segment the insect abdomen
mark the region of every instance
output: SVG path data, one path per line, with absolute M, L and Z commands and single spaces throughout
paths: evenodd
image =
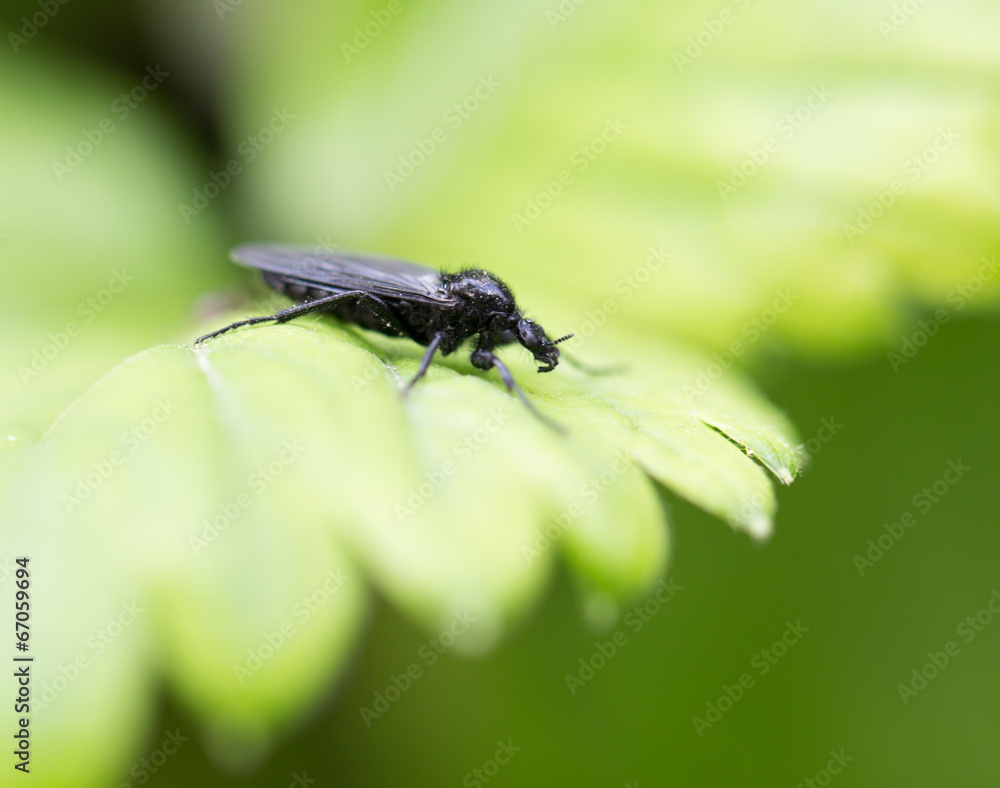
M 394 337 L 402 337 L 407 335 L 388 324 L 386 320 L 373 312 L 371 306 L 365 303 L 352 300 L 346 300 L 322 308 L 322 311 L 350 323 Z M 298 302 L 303 303 L 334 295 L 337 291 L 306 285 L 295 281 L 291 281 L 279 274 L 264 271 L 263 278 L 265 283 L 274 290 Z
M 263 279 L 266 285 L 278 292 L 300 303 L 316 300 L 332 294 L 331 291 L 288 280 L 285 276 L 269 272 L 263 272 Z

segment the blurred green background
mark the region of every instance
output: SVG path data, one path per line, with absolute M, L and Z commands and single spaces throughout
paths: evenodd
M 796 4 L 789 2 L 423 2 L 17 2 L 3 5 L 0 56 L 0 333 L 1 454 L 37 440 L 92 383 L 131 355 L 161 342 L 185 342 L 239 301 L 248 277 L 226 261 L 228 245 L 253 238 L 368 249 L 454 268 L 472 263 L 500 273 L 544 322 L 584 334 L 577 354 L 606 361 L 630 338 L 713 354 L 740 349 L 738 364 L 797 427 L 813 460 L 808 474 L 780 493 L 775 537 L 761 545 L 661 489 L 672 520 L 669 602 L 593 629 L 569 573 L 561 571 L 515 633 L 475 660 L 446 652 L 429 665 L 434 633 L 383 600 L 376 602 L 359 647 L 330 657 L 348 662 L 344 676 L 293 711 L 271 749 L 221 742 L 198 704 L 148 680 L 173 647 L 162 640 L 104 663 L 126 705 L 91 700 L 92 718 L 50 785 L 326 785 L 800 785 L 995 785 L 1000 773 L 1000 622 L 1000 575 L 995 488 L 1000 434 L 996 255 L 1000 246 L 1000 7 L 985 2 Z M 414 662 L 423 670 L 379 719 L 363 715 Z M 959 651 L 930 680 L 913 679 L 951 640 Z M 6 522 L 2 558 L 21 554 L 16 523 Z M 167 758 L 163 743 L 174 730 L 190 738 Z M 86 561 L 65 571 L 88 594 Z M 620 307 L 599 327 L 608 297 Z M 21 778 L 5 763 L 0 785 Z M 949 463 L 971 469 L 949 478 Z

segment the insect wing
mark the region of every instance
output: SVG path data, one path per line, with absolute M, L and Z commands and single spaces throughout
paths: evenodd
M 317 251 L 302 247 L 274 245 L 246 244 L 234 248 L 231 252 L 232 259 L 243 265 L 278 274 L 296 282 L 332 291 L 362 290 L 381 297 L 442 306 L 454 305 L 456 301 L 445 293 L 442 286 L 441 274 L 435 269 L 401 260 L 356 253 L 334 253 Z

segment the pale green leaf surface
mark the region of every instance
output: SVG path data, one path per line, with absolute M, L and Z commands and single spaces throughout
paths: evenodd
M 535 143 L 576 117 L 567 139 L 585 142 L 591 117 L 564 110 L 572 96 L 531 98 L 505 120 L 489 108 L 426 167 L 386 205 L 380 174 L 419 131 L 406 123 L 436 123 L 438 104 L 378 102 L 385 123 L 359 130 L 340 116 L 379 95 L 379 85 L 419 62 L 434 72 L 422 96 L 451 102 L 470 86 L 453 67 L 454 57 L 502 56 L 508 73 L 533 78 L 550 33 L 527 24 L 538 7 L 513 5 L 524 27 L 488 25 L 490 48 L 472 33 L 485 19 L 479 7 L 464 7 L 470 36 L 441 41 L 437 62 L 411 46 L 359 63 L 361 79 L 334 102 L 321 102 L 336 131 L 319 122 L 303 146 L 316 88 L 329 91 L 324 52 L 297 45 L 289 70 L 274 68 L 275 102 L 303 115 L 243 177 L 260 210 L 303 238 L 322 233 L 418 257 L 426 249 L 454 268 L 474 261 L 534 290 L 523 294 L 547 327 L 563 323 L 587 340 L 577 356 L 626 363 L 624 374 L 592 379 L 568 367 L 540 377 L 518 348 L 503 354 L 534 402 L 567 431 L 552 431 L 461 357 L 439 364 L 405 402 L 398 388 L 415 373 L 420 348 L 309 319 L 224 337 L 201 349 L 165 345 L 114 363 L 169 334 L 225 269 L 205 262 L 223 257 L 214 205 L 187 223 L 177 208 L 204 179 L 160 114 L 155 94 L 62 181 L 51 166 L 80 137 L 79 117 L 101 118 L 126 84 L 44 61 L 0 99 L 10 123 L 0 130 L 7 199 L 0 197 L 4 287 L 0 535 L 32 557 L 39 592 L 34 646 L 47 657 L 37 679 L 55 694 L 38 715 L 40 784 L 66 786 L 112 784 L 159 734 L 147 730 L 157 692 L 164 684 L 182 701 L 218 760 L 263 752 L 330 694 L 363 629 L 370 588 L 436 635 L 464 622 L 453 650 L 470 655 L 488 650 L 537 604 L 559 560 L 566 561 L 597 624 L 661 578 L 671 547 L 659 484 L 759 538 L 771 532 L 776 503 L 766 468 L 786 482 L 802 468 L 788 420 L 728 368 L 715 376 L 712 359 L 664 343 L 661 329 L 687 321 L 694 336 L 722 337 L 767 300 L 792 267 L 767 281 L 684 265 L 628 298 L 615 285 L 666 234 L 661 219 L 671 209 L 683 220 L 682 246 L 708 226 L 697 191 L 650 210 L 634 178 L 614 175 L 613 156 L 590 170 L 603 197 L 569 192 L 531 234 L 510 235 L 506 215 L 568 151 L 524 142 L 510 128 L 529 130 Z M 623 160 L 655 178 L 642 151 L 667 139 L 656 125 L 637 129 Z M 84 294 L 97 295 L 122 267 L 136 278 L 90 319 Z M 32 374 L 26 371 L 71 319 L 83 331 Z M 396 42 L 424 41 L 436 22 L 414 7 Z M 620 308 L 590 341 L 587 324 L 609 294 Z M 317 57 L 317 69 L 292 92 L 283 81 L 299 67 L 298 56 Z M 490 182 L 489 190 L 455 189 L 457 172 Z M 712 278 L 712 310 L 684 295 L 704 286 Z M 482 199 L 493 204 L 495 226 L 483 226 Z M 589 79 L 583 94 L 622 86 Z M 130 605 L 139 613 L 123 628 L 116 618 Z M 730 259 L 731 249 L 720 243 L 708 260 Z M 636 84 L 629 100 L 645 101 L 644 86 Z M 239 25 L 259 22 L 248 6 Z M 586 268 L 599 257 L 604 275 Z
M 438 365 L 404 402 L 398 383 L 412 375 L 419 349 L 316 321 L 295 324 L 240 331 L 196 349 L 165 345 L 134 357 L 97 383 L 60 418 L 38 444 L 7 452 L 1 459 L 4 482 L 11 491 L 4 520 L 32 534 L 33 560 L 44 566 L 87 555 L 87 571 L 110 580 L 99 585 L 110 606 L 134 599 L 147 611 L 114 648 L 136 660 L 136 681 L 161 675 L 221 740 L 266 743 L 324 695 L 354 646 L 369 584 L 432 631 L 445 632 L 457 619 L 468 622 L 453 647 L 468 654 L 489 648 L 535 604 L 561 551 L 589 597 L 624 601 L 647 590 L 663 572 L 669 550 L 665 516 L 651 478 L 759 537 L 768 531 L 774 509 L 773 493 L 762 468 L 667 392 L 647 390 L 642 375 L 592 378 L 561 368 L 556 375 L 539 376 L 514 352 L 507 355 L 530 397 L 567 431 L 561 435 L 480 374 L 463 374 L 467 361 Z M 70 594 L 49 612 L 46 626 L 88 622 L 80 637 L 62 644 L 79 650 L 97 609 L 86 596 Z M 68 693 L 58 706 L 68 718 L 85 712 Z M 79 687 L 98 686 L 104 673 L 95 669 Z M 755 412 L 757 399 L 742 393 L 745 412 Z M 747 443 L 758 440 L 754 427 L 746 426 Z M 126 703 L 121 713 L 140 713 Z

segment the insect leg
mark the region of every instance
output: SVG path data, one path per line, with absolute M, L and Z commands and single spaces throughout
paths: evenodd
M 508 368 L 495 354 L 489 353 L 489 363 L 496 369 L 508 391 L 517 395 L 529 410 L 544 423 L 561 434 L 565 434 L 566 430 L 562 425 L 548 417 L 540 411 L 536 407 L 516 382 Z
M 406 396 L 413 387 L 427 372 L 438 349 L 445 335 L 442 333 L 437 333 L 432 340 L 423 358 L 419 368 L 416 374 L 403 390 L 403 396 Z
M 280 324 L 305 314 L 322 309 L 341 300 L 356 299 L 374 302 L 381 317 L 391 323 L 396 327 L 402 328 L 391 312 L 381 300 L 363 291 L 349 291 L 335 294 L 297 305 L 268 316 L 260 316 L 239 321 L 200 337 L 195 342 L 196 347 L 207 340 L 241 327 L 273 321 Z

